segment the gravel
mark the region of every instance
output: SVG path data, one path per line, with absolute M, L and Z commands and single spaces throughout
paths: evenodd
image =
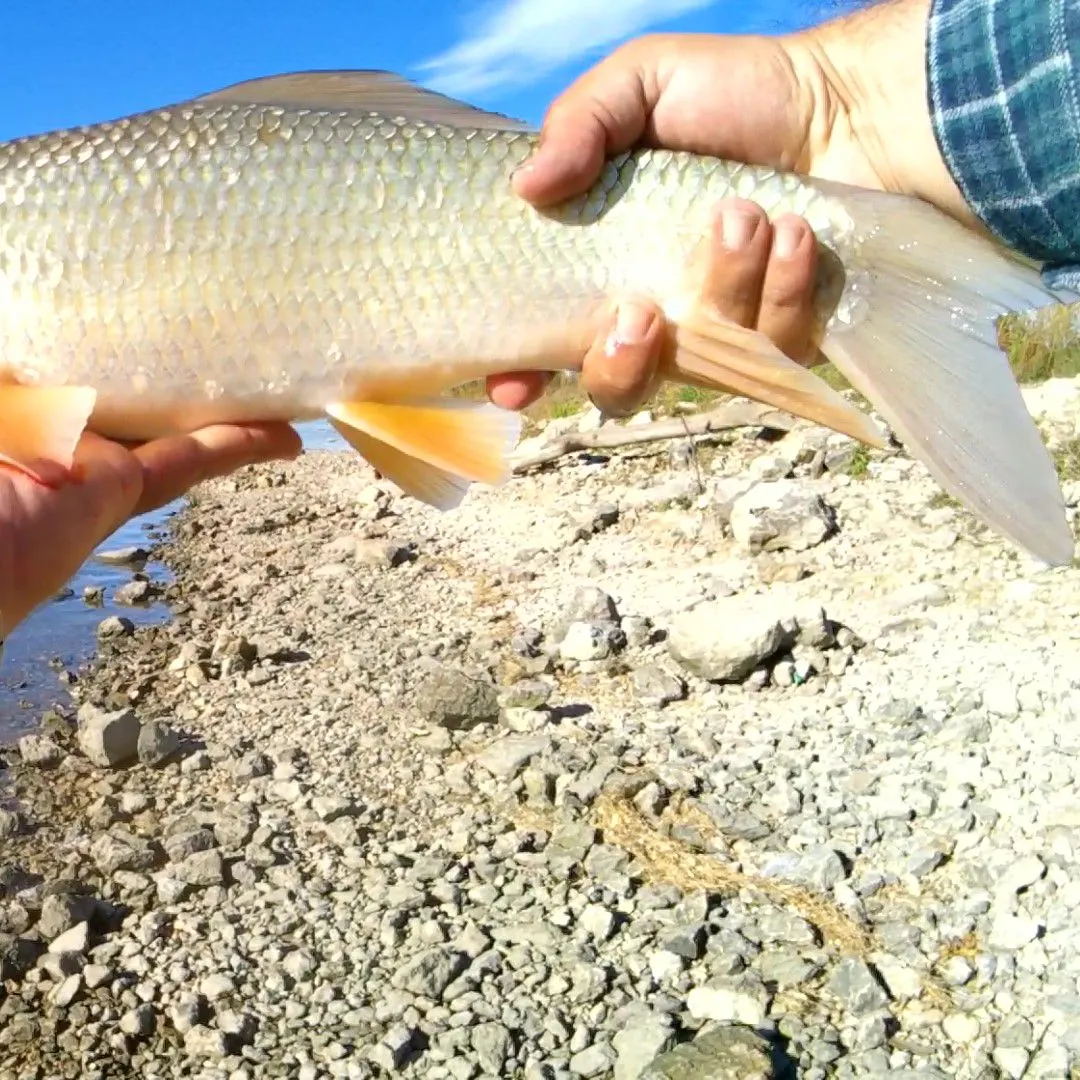
M 674 1080 L 791 1077 L 1065 1077 L 1080 1064 L 1080 756 L 1080 569 L 1045 570 L 988 534 L 903 455 L 856 454 L 848 441 L 801 423 L 783 438 L 752 431 L 715 434 L 676 454 L 663 445 L 572 457 L 441 515 L 398 496 L 353 457 L 319 452 L 202 486 L 160 553 L 175 573 L 170 625 L 139 628 L 107 619 L 94 669 L 73 680 L 75 715 L 49 718 L 8 757 L 11 798 L 0 857 L 0 1075 L 10 1077 L 383 1077 Z M 1080 384 L 1062 380 L 1033 392 L 1030 403 L 1059 441 L 1080 432 Z M 554 420 L 545 439 L 578 420 Z

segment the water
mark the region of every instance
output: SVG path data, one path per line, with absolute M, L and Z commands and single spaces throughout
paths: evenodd
M 3 664 L 0 668 L 0 745 L 12 742 L 35 727 L 42 711 L 52 706 L 69 704 L 70 699 L 56 671 L 76 668 L 93 657 L 96 626 L 109 615 L 121 615 L 138 625 L 165 621 L 169 612 L 163 603 L 142 607 L 115 606 L 111 601 L 114 590 L 132 579 L 133 569 L 111 566 L 91 558 L 71 581 L 62 596 L 42 606 L 19 627 L 6 646 Z M 165 533 L 169 518 L 182 508 L 182 500 L 127 523 L 102 544 L 99 551 L 152 546 L 153 537 Z M 298 426 L 306 450 L 346 450 L 348 446 L 327 423 L 317 422 Z M 141 568 L 141 572 L 157 582 L 166 583 L 172 580 L 166 567 L 152 562 Z M 104 590 L 105 604 L 97 608 L 83 601 L 83 591 L 90 586 Z

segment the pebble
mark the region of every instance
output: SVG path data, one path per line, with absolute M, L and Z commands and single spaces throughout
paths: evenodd
M 701 986 L 692 988 L 687 997 L 687 1009 L 691 1016 L 697 1019 L 732 1022 L 756 1026 L 764 1021 L 766 1014 L 766 1003 L 760 995 L 740 991 L 733 988 L 717 986 Z
M 1019 950 L 1038 937 L 1041 927 L 1039 921 L 1026 916 L 1003 913 L 996 917 L 990 931 L 988 942 L 991 948 L 1009 951 Z

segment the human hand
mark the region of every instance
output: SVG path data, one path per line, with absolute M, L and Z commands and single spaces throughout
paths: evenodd
M 159 439 L 131 449 L 89 433 L 84 435 L 76 451 L 72 478 L 56 488 L 44 485 L 22 472 L 0 467 L 0 618 L 7 634 L 36 607 L 63 587 L 97 546 L 130 518 L 165 505 L 205 479 L 226 475 L 248 464 L 295 457 L 301 450 L 300 437 L 288 424 L 240 426 L 212 426 L 188 435 Z
M 923 61 L 927 0 L 898 0 L 789 37 L 694 35 L 649 36 L 628 43 L 585 74 L 553 103 L 545 120 L 538 152 L 512 179 L 517 194 L 539 207 L 583 193 L 597 179 L 606 158 L 640 144 L 694 152 L 797 172 L 860 186 L 917 194 L 970 221 L 970 215 L 936 148 L 925 99 Z M 741 200 L 727 200 L 718 207 L 707 299 L 728 319 L 761 331 L 794 360 L 813 364 L 819 355 L 812 338 L 812 302 L 817 249 L 810 227 L 800 218 L 787 214 L 770 223 L 761 208 Z M 626 320 L 631 333 L 608 327 L 585 356 L 580 383 L 598 405 L 613 413 L 631 410 L 651 391 L 664 336 L 663 315 L 657 306 L 637 304 Z M 541 396 L 550 376 L 531 372 L 490 377 L 487 391 L 497 405 L 523 408 Z

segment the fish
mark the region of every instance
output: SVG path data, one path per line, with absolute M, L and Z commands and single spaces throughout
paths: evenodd
M 610 157 L 586 194 L 538 209 L 516 196 L 510 179 L 537 147 L 540 132 L 523 121 L 477 108 L 385 70 L 298 71 L 247 80 L 174 104 L 94 124 L 21 137 L 0 144 L 0 463 L 51 485 L 67 483 L 84 432 L 135 443 L 222 422 L 327 420 L 370 465 L 407 494 L 443 511 L 457 507 L 473 484 L 505 484 L 523 425 L 519 413 L 453 392 L 491 374 L 532 370 L 576 372 L 619 298 L 649 298 L 665 313 L 665 335 L 657 381 L 717 389 L 760 402 L 880 448 L 895 438 L 955 497 L 991 528 L 1050 566 L 1070 562 L 1076 549 L 1056 471 L 996 338 L 996 318 L 1064 301 L 1043 285 L 1038 268 L 921 200 L 687 152 L 641 147 Z M 795 212 L 810 222 L 821 257 L 814 295 L 815 344 L 890 427 L 892 435 L 808 366 L 785 356 L 766 336 L 722 318 L 705 293 L 715 204 L 729 195 L 753 200 L 768 213 Z

